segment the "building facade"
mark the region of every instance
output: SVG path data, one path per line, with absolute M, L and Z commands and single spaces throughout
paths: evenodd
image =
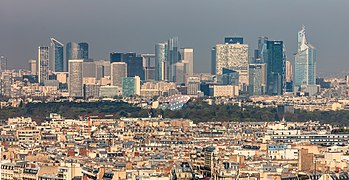
M 115 62 L 111 63 L 111 84 L 112 86 L 116 86 L 121 87 L 122 85 L 122 79 L 125 77 L 127 77 L 127 64 L 124 62 Z
M 140 95 L 140 77 L 136 76 L 134 77 L 124 77 L 122 80 L 122 96 L 127 97 Z
M 44 82 L 44 81 L 49 79 L 49 47 L 45 46 L 40 46 L 38 49 L 38 79 L 40 84 L 43 84 Z
M 223 74 L 223 68 L 230 69 L 238 72 L 239 74 L 239 81 L 240 87 L 249 85 L 248 84 L 248 45 L 246 44 L 217 44 L 215 49 L 216 55 L 215 59 L 216 65 L 216 75 L 219 75 L 218 76 Z
M 69 60 L 68 74 L 69 78 L 68 79 L 69 83 L 68 84 L 69 96 L 72 97 L 83 97 L 83 60 L 79 59 L 81 60 Z

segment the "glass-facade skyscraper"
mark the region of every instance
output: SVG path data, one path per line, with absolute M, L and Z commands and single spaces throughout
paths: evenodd
M 306 38 L 304 25 L 301 30 L 298 33 L 298 50 L 295 56 L 295 63 L 294 84 L 295 86 L 310 85 L 315 85 L 316 83 L 316 51 L 315 47 L 308 43 Z
M 175 82 L 175 75 L 176 77 L 175 70 L 175 64 L 180 60 L 179 53 L 180 55 L 179 49 L 180 51 L 178 37 L 173 37 L 168 40 L 167 49 L 168 47 L 167 54 L 167 64 L 168 80 L 173 82 L 174 80 Z
M 89 59 L 89 47 L 88 43 L 84 42 L 78 44 L 79 48 L 78 55 L 79 59 Z
M 81 59 L 79 58 L 78 57 L 79 45 L 77 43 L 73 42 L 68 42 L 66 45 L 66 56 L 65 71 L 68 71 L 68 64 L 69 60 L 77 59 Z
M 155 46 L 155 80 L 160 81 L 168 80 L 167 77 L 166 64 L 167 66 L 167 43 L 157 43 Z
M 65 71 L 69 70 L 68 69 L 68 64 L 69 60 L 78 59 L 89 59 L 89 52 L 88 47 L 89 49 L 88 43 L 83 42 L 83 43 L 68 42 L 66 46 L 66 63 Z
M 267 66 L 267 85 L 266 90 L 268 95 L 282 95 L 285 90 L 285 80 L 286 76 L 285 69 L 286 59 L 285 48 L 283 42 L 284 41 L 267 41 L 267 43 L 266 54 L 264 55 Z
M 52 57 L 50 64 L 50 69 L 55 72 L 64 72 L 64 45 L 60 42 L 54 38 L 51 38 L 51 39 Z

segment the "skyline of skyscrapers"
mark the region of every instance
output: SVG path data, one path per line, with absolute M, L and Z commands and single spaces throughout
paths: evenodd
M 315 80 L 316 66 L 316 61 L 315 48 L 308 43 L 305 36 L 304 26 L 298 34 L 298 53 L 295 55 L 294 74 L 291 61 L 286 61 L 286 51 L 283 41 L 275 41 L 263 36 L 258 38 L 257 49 L 253 51 L 253 56 L 249 59 L 249 45 L 244 43 L 244 37 L 225 37 L 223 43 L 219 43 L 214 46 L 211 51 L 211 66 L 212 80 L 218 85 L 228 85 L 239 86 L 239 91 L 251 95 L 281 95 L 285 92 L 293 92 L 293 86 L 298 85 L 300 87 L 299 82 L 293 82 L 302 75 L 303 79 L 302 85 L 313 85 Z M 173 82 L 177 85 L 182 87 L 181 92 L 187 92 L 186 85 L 188 85 L 188 78 L 194 76 L 194 49 L 190 47 L 186 48 L 180 48 L 178 37 L 171 37 L 165 42 L 160 42 L 155 45 L 154 53 L 148 53 L 140 54 L 133 52 L 111 52 L 109 61 L 89 59 L 88 52 L 89 45 L 85 43 L 68 42 L 66 46 L 66 54 L 65 61 L 74 60 L 82 60 L 82 84 L 87 85 L 95 84 L 101 86 L 122 86 L 122 78 L 138 76 L 142 81 L 164 81 Z M 50 38 L 51 46 L 51 50 L 44 46 L 39 47 L 38 59 L 36 65 L 39 83 L 43 85 L 46 79 L 51 81 L 47 83 L 52 85 L 53 81 L 57 78 L 55 72 L 65 72 L 64 61 L 64 45 L 54 38 Z M 35 63 L 30 61 L 31 69 L 35 73 L 33 69 Z M 305 89 L 315 89 L 314 87 L 310 87 Z M 305 76 L 309 78 L 305 82 Z M 45 57 L 48 54 L 52 56 Z M 302 71 L 306 68 L 307 71 Z

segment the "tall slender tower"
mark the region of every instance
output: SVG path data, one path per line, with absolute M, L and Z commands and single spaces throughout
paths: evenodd
M 68 83 L 69 96 L 74 97 L 83 97 L 83 60 L 69 60 L 69 69 L 68 67 L 69 75 L 69 85 Z
M 308 85 L 312 85 L 316 84 L 316 51 L 315 47 L 308 43 L 306 37 L 305 32 L 305 28 L 303 25 L 302 28 L 298 33 L 298 50 L 295 56 L 295 67 L 294 82 L 295 86 Z
M 283 41 L 267 41 L 267 45 L 265 57 L 265 61 L 267 65 L 266 70 L 267 68 L 267 88 L 266 90 L 268 95 L 282 95 L 285 91 L 285 86 L 286 72 L 285 68 L 286 64 L 286 55 L 285 51 L 286 51 L 284 46 Z
M 56 72 L 64 72 L 64 52 L 63 54 L 64 49 L 64 45 L 60 42 L 54 38 L 50 38 L 51 42 L 51 51 L 52 55 L 50 59 L 50 70 Z
M 168 80 L 167 78 L 167 74 L 168 72 L 166 67 L 167 65 L 167 43 L 159 43 L 155 45 L 155 80 L 159 81 Z
M 49 78 L 49 47 L 45 46 L 39 46 L 38 49 L 38 79 L 40 84 L 43 84 L 45 80 L 48 80 Z
M 175 71 L 175 67 L 176 63 L 180 60 L 179 55 L 179 44 L 178 37 L 173 37 L 168 40 L 168 44 L 167 49 L 168 47 L 167 54 L 167 64 L 168 80 L 173 82 L 174 80 L 175 82 L 175 75 L 176 77 Z

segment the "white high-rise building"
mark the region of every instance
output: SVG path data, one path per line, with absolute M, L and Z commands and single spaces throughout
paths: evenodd
M 182 48 L 180 52 L 181 52 L 181 56 L 182 62 L 184 62 L 186 66 L 185 68 L 185 72 L 187 76 L 191 76 L 193 75 L 194 61 L 194 52 L 193 48 Z
M 69 80 L 68 84 L 69 96 L 72 97 L 83 97 L 83 60 L 79 59 L 81 60 L 69 60 L 68 71 L 68 77 L 69 75 L 68 82 Z
M 215 59 L 216 65 L 216 75 L 219 75 L 218 76 L 223 74 L 223 68 L 224 68 L 236 71 L 239 73 L 239 83 L 240 87 L 249 85 L 248 84 L 249 79 L 248 76 L 248 65 L 249 67 L 248 58 L 248 45 L 246 44 L 242 44 L 236 43 L 238 44 L 217 44 L 215 49 L 216 55 Z
M 305 31 L 305 27 L 303 26 L 301 30 L 298 33 L 298 50 L 295 56 L 295 62 L 294 85 L 296 86 L 300 86 L 315 85 L 316 83 L 316 51 L 315 47 L 308 43 L 306 38 Z
M 111 63 L 111 85 L 114 86 L 122 87 L 122 79 L 123 77 L 127 77 L 127 63 L 123 62 L 115 62 Z
M 43 84 L 45 80 L 48 80 L 49 78 L 49 47 L 45 46 L 39 46 L 38 49 L 38 80 L 40 84 Z
M 161 81 L 165 80 L 169 80 L 167 78 L 167 57 L 167 43 L 159 43 L 155 45 L 155 80 Z

